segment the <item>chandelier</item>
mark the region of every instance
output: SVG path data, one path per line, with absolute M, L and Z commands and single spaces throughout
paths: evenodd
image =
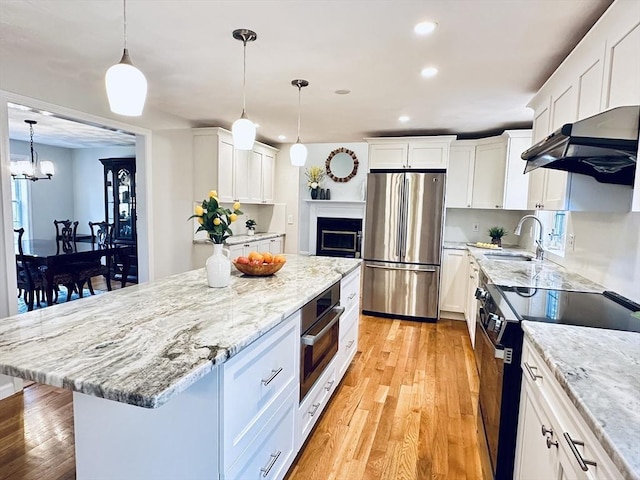
M 25 120 L 25 123 L 29 124 L 30 132 L 30 161 L 26 160 L 15 162 L 11 162 L 11 174 L 14 179 L 36 181 L 38 180 L 51 179 L 55 172 L 54 165 L 52 161 L 39 161 L 37 152 L 34 150 L 33 141 L 34 130 L 32 126 L 38 123 L 33 120 Z

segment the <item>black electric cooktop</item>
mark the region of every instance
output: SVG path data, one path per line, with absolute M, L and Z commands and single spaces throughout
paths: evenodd
M 511 287 L 498 286 L 507 302 L 520 321 L 524 320 L 627 331 L 640 332 L 640 318 L 633 316 L 634 312 L 640 312 L 640 305 L 620 296 L 614 292 L 594 293 L 554 290 L 535 288 Z

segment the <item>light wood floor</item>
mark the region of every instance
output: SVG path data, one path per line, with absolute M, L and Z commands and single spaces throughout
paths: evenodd
M 288 474 L 287 480 L 377 480 L 482 479 L 476 435 L 476 409 L 478 381 L 465 323 L 445 320 L 435 324 L 400 321 L 361 316 L 359 350 L 342 383 Z M 0 401 L 0 479 L 75 479 L 72 404 L 72 392 L 34 383 L 21 394 Z
M 289 473 L 287 480 L 360 480 L 482 479 L 479 451 L 476 438 L 476 410 L 478 390 L 478 379 L 465 322 L 444 320 L 436 324 L 392 320 L 361 316 L 358 352 L 343 381 Z

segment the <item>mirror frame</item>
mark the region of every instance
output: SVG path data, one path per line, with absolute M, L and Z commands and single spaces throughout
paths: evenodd
M 325 168 L 327 176 L 335 182 L 340 183 L 346 183 L 356 175 L 358 170 L 359 162 L 356 155 L 353 151 L 343 147 L 341 147 L 332 151 L 329 155 L 325 163 Z M 345 153 L 350 156 L 353 160 L 353 167 L 351 173 L 345 177 L 338 177 L 334 175 L 330 168 L 331 161 L 338 153 Z

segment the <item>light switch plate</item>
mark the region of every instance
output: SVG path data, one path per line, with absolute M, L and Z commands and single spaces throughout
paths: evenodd
M 293 215 L 288 215 L 287 220 L 288 224 L 291 225 L 293 224 Z
M 479 225 L 477 224 L 473 224 L 473 232 L 478 232 L 479 230 Z

